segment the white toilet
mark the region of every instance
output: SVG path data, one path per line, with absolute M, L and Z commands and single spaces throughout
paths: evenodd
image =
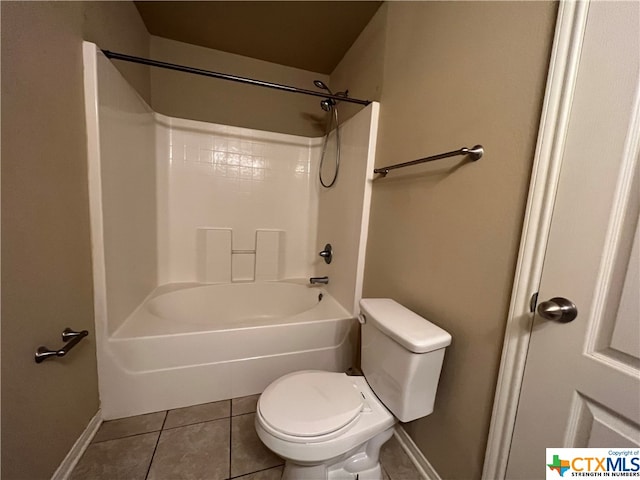
M 396 419 L 406 422 L 428 415 L 432 412 L 445 349 L 451 342 L 450 334 L 390 299 L 361 299 L 360 304 L 362 327 L 362 345 L 361 360 L 364 377 L 324 371 L 301 371 L 286 375 L 272 382 L 260 396 L 256 416 L 256 429 L 259 437 L 268 448 L 286 460 L 283 479 L 296 480 L 337 479 L 380 480 L 382 476 L 379 460 L 380 447 L 391 437 Z

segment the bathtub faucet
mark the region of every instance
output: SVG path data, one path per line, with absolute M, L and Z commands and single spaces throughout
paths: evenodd
M 309 281 L 310 281 L 310 284 L 328 284 L 329 282 L 329 278 L 328 276 L 324 276 L 322 277 L 311 277 Z

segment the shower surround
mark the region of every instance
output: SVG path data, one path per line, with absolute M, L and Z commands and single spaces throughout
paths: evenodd
M 340 176 L 334 189 L 320 189 L 317 176 L 322 140 L 168 117 L 152 111 L 94 44 L 86 42 L 84 48 L 96 332 L 100 392 L 103 418 L 110 419 L 258 393 L 278 376 L 303 368 L 341 371 L 351 365 L 355 309 L 361 293 L 378 111 L 378 104 L 372 104 L 341 126 L 342 154 Z M 329 242 L 335 249 L 334 263 L 327 266 L 317 254 Z M 328 275 L 331 283 L 321 287 L 308 285 L 309 276 Z

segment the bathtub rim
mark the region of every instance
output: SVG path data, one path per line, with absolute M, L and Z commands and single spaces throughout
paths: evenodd
M 159 285 L 134 309 L 114 332 L 108 332 L 107 343 L 141 339 L 150 339 L 171 336 L 186 336 L 228 331 L 268 328 L 283 325 L 295 325 L 355 319 L 323 286 L 310 286 L 307 279 L 295 278 L 271 281 L 210 283 L 198 282 L 179 282 Z M 323 295 L 322 301 L 326 303 L 319 302 L 313 308 L 284 317 L 275 317 L 273 322 L 233 326 L 222 325 L 223 328 L 217 328 L 200 323 L 175 322 L 151 313 L 146 307 L 151 300 L 164 294 L 192 288 L 221 285 L 241 284 L 278 284 L 283 283 L 301 285 L 315 290 Z M 132 335 L 127 333 L 131 320 L 141 318 L 151 321 L 155 324 L 164 324 L 169 328 L 168 332 Z M 328 309 L 332 314 L 309 319 L 301 317 L 307 316 L 309 312 L 322 313 Z M 183 327 L 196 327 L 189 330 Z M 176 329 L 177 325 L 183 329 Z

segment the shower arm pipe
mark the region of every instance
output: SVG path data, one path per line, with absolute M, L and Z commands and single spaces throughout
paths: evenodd
M 374 173 L 380 174 L 384 177 L 388 174 L 390 170 L 406 167 L 428 162 L 461 155 L 469 155 L 472 161 L 477 161 L 483 156 L 484 152 L 482 145 L 476 145 L 472 148 L 462 147 L 461 149 L 427 157 L 411 161 L 374 169 Z
M 191 67 L 138 57 L 114 52 L 107 50 L 102 50 L 102 52 L 107 58 L 172 70 L 193 74 L 215 78 L 284 91 L 325 98 L 362 105 L 369 105 L 372 101 L 352 98 L 341 95 L 337 95 L 309 90 L 299 88 L 291 86 L 244 77 L 222 73 Z

